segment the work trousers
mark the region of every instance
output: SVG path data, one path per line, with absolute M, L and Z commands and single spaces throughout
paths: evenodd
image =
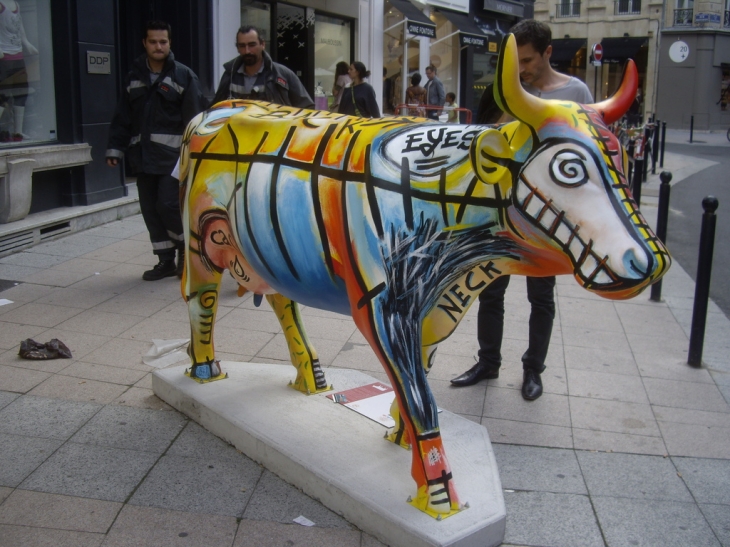
M 180 210 L 179 187 L 179 180 L 169 175 L 139 173 L 137 180 L 140 207 L 152 244 L 154 254 L 158 255 L 161 260 L 170 260 L 175 258 L 175 250 L 178 248 L 182 249 L 184 244 L 182 220 Z
M 544 371 L 555 314 L 554 289 L 556 281 L 554 277 L 526 277 L 528 299 L 531 304 L 531 312 L 529 322 L 529 342 L 527 351 L 522 355 L 523 369 L 534 370 L 539 373 Z M 501 276 L 481 292 L 479 298 L 478 323 L 479 361 L 490 368 L 498 368 L 501 364 L 501 348 L 504 324 L 504 296 L 510 281 L 510 276 Z

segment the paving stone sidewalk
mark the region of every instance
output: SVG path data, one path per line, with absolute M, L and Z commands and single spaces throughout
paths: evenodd
M 0 297 L 14 303 L 0 306 L 0 512 L 0 547 L 113 546 L 378 546 L 382 544 L 236 451 L 157 399 L 151 391 L 151 367 L 141 362 L 153 339 L 188 338 L 188 318 L 176 278 L 144 283 L 140 274 L 155 263 L 141 217 L 136 216 L 50 242 L 0 259 Z M 676 262 L 663 282 L 663 303 L 650 302 L 647 293 L 625 303 L 603 300 L 580 288 L 571 277 L 558 278 L 556 320 L 544 380 L 545 394 L 533 403 L 521 399 L 521 355 L 526 348 L 529 308 L 522 279 L 514 278 L 508 290 L 503 369 L 499 379 L 467 388 L 453 389 L 448 381 L 472 365 L 477 349 L 475 307 L 440 349 L 430 382 L 439 406 L 485 425 L 493 442 L 507 505 L 506 546 L 605 547 L 730 546 L 730 322 L 714 304 L 710 306 L 703 368 L 686 366 L 694 283 Z M 225 279 L 215 337 L 221 360 L 288 363 L 284 337 L 270 309 L 254 307 L 251 297 L 237 298 L 232 280 Z M 385 381 L 381 367 L 349 318 L 304 307 L 309 335 L 326 367 L 354 368 Z M 73 360 L 25 361 L 17 356 L 20 341 L 28 337 L 43 342 L 58 337 L 72 349 Z M 641 202 L 647 220 L 656 216 L 651 195 Z M 688 159 L 669 155 L 666 167 L 679 169 Z M 301 514 L 316 524 L 311 528 L 292 523 Z

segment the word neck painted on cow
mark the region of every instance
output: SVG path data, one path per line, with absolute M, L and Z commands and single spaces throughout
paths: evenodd
M 282 326 L 297 375 L 294 386 L 307 394 L 328 389 L 316 352 L 307 339 L 296 303 L 350 314 L 382 364 L 397 395 L 392 410 L 397 426 L 385 437 L 402 446 L 413 446 L 411 472 L 418 489 L 412 504 L 433 516 L 449 516 L 461 508 L 441 437 L 436 403 L 426 380 L 438 344 L 452 333 L 481 289 L 502 274 L 551 275 L 571 273 L 581 286 L 609 298 L 629 298 L 659 278 L 670 265 L 669 254 L 641 217 L 626 184 L 627 157 L 604 123 L 622 115 L 626 97 L 634 95 L 638 77 L 629 70 L 615 98 L 593 106 L 544 100 L 525 94 L 519 82 L 516 48 L 512 37 L 506 40 L 499 59 L 495 99 L 518 120 L 499 127 L 446 125 L 405 117 L 365 119 L 253 101 L 229 101 L 195 118 L 185 134 L 179 170 L 183 182 L 186 265 L 181 287 L 191 318 L 191 376 L 201 381 L 222 377 L 214 352 L 214 326 L 222 273 L 227 269 L 243 289 L 266 296 Z

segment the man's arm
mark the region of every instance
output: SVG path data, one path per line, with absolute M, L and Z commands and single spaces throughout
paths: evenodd
M 189 81 L 184 93 L 182 107 L 182 117 L 186 126 L 190 120 L 207 107 L 207 102 L 203 94 L 199 80 L 196 74 L 191 70 L 189 70 Z
M 224 72 L 219 83 L 215 96 L 210 106 L 212 106 L 217 103 L 228 99 L 230 95 L 231 72 L 225 69 Z
M 120 97 L 114 116 L 110 125 L 108 143 L 105 156 L 108 165 L 112 167 L 116 166 L 123 157 L 132 136 L 131 131 L 132 120 L 131 119 L 131 110 L 126 89 L 129 84 L 129 76 L 125 82 L 125 87 Z
M 440 79 L 436 81 L 437 103 L 439 106 L 443 106 L 445 102 L 445 92 L 443 84 L 440 80 Z
M 289 90 L 289 100 L 292 106 L 302 108 L 313 109 L 315 105 L 312 99 L 297 76 L 290 70 L 290 74 L 288 78 Z

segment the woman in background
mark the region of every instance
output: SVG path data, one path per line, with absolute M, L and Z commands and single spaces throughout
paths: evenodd
M 333 99 L 332 105 L 330 107 L 330 111 L 337 112 L 339 107 L 340 101 L 344 88 L 351 84 L 351 79 L 348 73 L 349 66 L 346 62 L 341 61 L 336 64 L 335 76 L 335 80 L 332 91 Z
M 421 106 L 426 103 L 426 90 L 419 85 L 422 79 L 420 73 L 416 72 L 411 77 L 411 86 L 406 89 L 406 103 L 409 105 L 416 105 Z M 408 114 L 412 116 L 425 117 L 425 108 L 410 108 Z
M 370 73 L 362 62 L 356 61 L 351 64 L 348 73 L 352 80 L 352 84 L 344 89 L 342 93 L 338 112 L 345 114 L 368 118 L 380 118 L 381 116 L 374 89 L 366 80 Z

